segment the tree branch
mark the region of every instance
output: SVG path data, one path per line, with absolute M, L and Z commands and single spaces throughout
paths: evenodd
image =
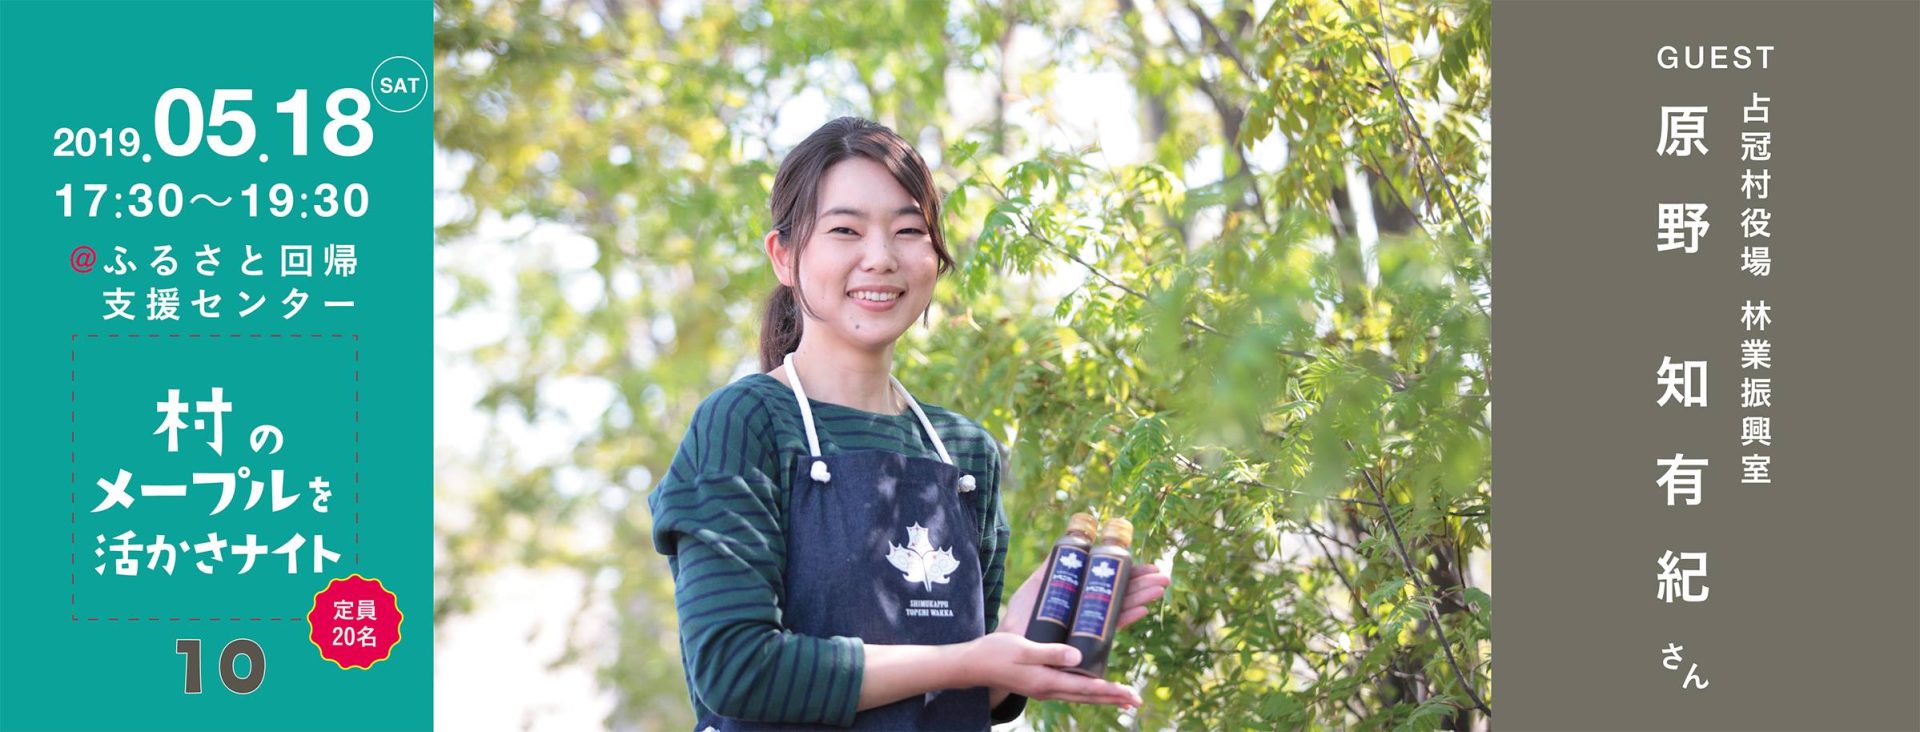
M 1235 478 L 1227 481 L 1246 487 L 1255 487 L 1291 496 L 1309 496 L 1304 492 L 1272 485 L 1261 481 Z M 1190 458 L 1179 454 L 1173 454 L 1172 458 L 1176 464 L 1203 476 L 1212 477 L 1204 468 Z M 1372 506 L 1384 509 L 1384 505 L 1373 501 L 1337 496 L 1323 496 L 1321 499 L 1352 504 Z
M 1238 140 L 1245 113 L 1230 103 L 1222 91 L 1197 70 L 1194 76 L 1196 85 L 1212 104 L 1221 120 L 1224 146 L 1232 151 L 1240 165 L 1240 174 L 1235 178 L 1244 178 L 1255 199 L 1254 210 L 1263 227 L 1271 229 L 1272 224 L 1268 217 L 1266 201 L 1250 162 Z M 1168 22 L 1169 35 L 1185 56 L 1194 57 L 1194 51 L 1173 27 L 1168 13 L 1156 4 L 1156 8 Z M 1213 27 L 1212 22 L 1200 11 L 1189 4 L 1189 7 L 1204 27 Z M 1238 59 L 1238 54 L 1228 43 L 1223 51 Z M 1242 64 L 1242 72 L 1251 75 L 1251 70 Z
M 1083 259 L 1070 249 L 1059 243 L 1038 233 L 1031 220 L 1023 214 L 1019 214 L 1018 219 L 1025 228 L 1024 234 L 1061 254 L 1084 268 L 1091 274 L 1131 296 L 1150 303 L 1152 299 L 1144 293 L 1122 282 Z M 1218 336 L 1226 337 L 1225 333 L 1189 316 L 1182 321 L 1190 327 Z M 1317 360 L 1317 356 L 1306 352 L 1292 349 L 1278 348 L 1279 353 L 1309 361 Z M 1404 389 L 1404 381 L 1399 386 Z
M 1386 36 L 1386 24 L 1385 9 L 1382 0 L 1375 0 L 1379 11 L 1376 24 L 1379 30 L 1380 39 L 1370 39 L 1368 44 L 1371 54 L 1387 76 L 1399 108 L 1403 115 L 1403 124 L 1435 169 L 1441 187 L 1452 207 L 1456 218 L 1475 240 L 1482 239 L 1465 215 L 1451 184 L 1444 171 L 1426 136 L 1421 132 L 1403 92 L 1401 83 L 1397 73 L 1379 45 Z M 1338 0 L 1343 9 L 1357 21 L 1358 17 L 1345 0 Z M 1415 168 L 1421 177 L 1423 186 L 1432 187 L 1426 181 L 1424 173 L 1416 163 Z
M 1363 467 L 1360 472 L 1381 506 L 1383 515 L 1392 535 L 1396 549 L 1404 565 L 1406 571 L 1421 595 L 1429 595 L 1430 591 L 1412 562 L 1386 497 L 1368 470 Z M 1491 719 L 1492 714 L 1490 709 L 1480 697 L 1474 684 L 1470 683 L 1462 671 L 1453 652 L 1450 641 L 1438 615 L 1431 607 L 1422 607 L 1439 639 L 1448 662 L 1462 688 L 1478 708 Z M 1351 442 L 1346 442 L 1348 449 L 1353 450 Z

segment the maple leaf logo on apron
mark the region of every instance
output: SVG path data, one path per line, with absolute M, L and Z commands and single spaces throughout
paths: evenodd
M 959 567 L 959 563 L 950 552 L 950 548 L 936 550 L 929 539 L 929 530 L 917 523 L 907 528 L 909 540 L 906 546 L 896 545 L 889 541 L 890 550 L 886 558 L 896 568 L 903 572 L 904 579 L 909 582 L 919 582 L 930 592 L 934 583 L 947 584 L 952 573 Z

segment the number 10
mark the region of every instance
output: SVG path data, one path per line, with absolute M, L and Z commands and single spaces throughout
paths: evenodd
M 223 648 L 219 661 L 221 681 L 228 690 L 237 694 L 250 694 L 262 684 L 266 667 L 263 650 L 256 642 L 249 639 L 241 638 L 230 642 Z M 201 694 L 201 676 L 200 659 L 201 641 L 197 639 L 176 639 L 176 653 L 186 656 L 185 683 L 185 694 Z M 250 669 L 248 676 L 242 677 L 235 672 L 236 661 L 239 656 L 247 656 Z

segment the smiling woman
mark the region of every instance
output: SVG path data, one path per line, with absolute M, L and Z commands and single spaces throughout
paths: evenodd
M 860 346 L 871 363 L 890 361 L 892 342 L 930 305 L 934 280 L 955 266 L 940 230 L 928 222 L 940 220 L 940 203 L 927 166 L 912 146 L 883 126 L 854 118 L 842 118 L 826 124 L 793 151 L 779 169 L 772 191 L 773 228 L 764 241 L 780 283 L 767 301 L 761 344 L 761 370 L 770 372 L 786 354 L 803 347 L 804 314 L 828 327 L 821 335 L 839 345 Z M 849 317 L 858 313 L 842 307 L 850 299 L 867 312 L 887 314 L 876 320 Z M 807 292 L 845 292 L 845 297 L 817 303 L 806 296 Z M 801 272 L 801 253 L 817 240 L 822 246 Z
M 1020 715 L 1027 697 L 1128 706 L 1141 704 L 1129 687 L 1060 670 L 1079 662 L 1080 651 L 1063 644 L 1034 643 L 1023 636 L 1041 576 L 1036 569 L 1009 602 L 1008 622 L 999 622 L 1010 528 L 1001 503 L 1001 453 L 995 440 L 973 419 L 915 400 L 891 373 L 894 345 L 930 304 L 936 279 L 955 265 L 940 232 L 939 198 L 922 157 L 890 129 L 864 120 L 845 118 L 828 123 L 800 144 L 780 167 L 771 192 L 773 225 L 764 248 L 781 284 L 768 299 L 758 373 L 729 384 L 702 401 L 660 487 L 650 496 L 656 549 L 670 558 L 688 687 L 700 730 L 791 729 L 795 724 L 897 730 L 979 730 Z M 1140 619 L 1168 581 L 1153 565 L 1139 565 L 1130 584 L 1122 624 Z
M 799 292 L 845 292 L 844 297 L 818 303 L 799 295 L 808 316 L 820 320 L 827 330 L 821 336 L 874 355 L 889 354 L 893 340 L 930 306 L 934 280 L 953 266 L 950 254 L 929 233 L 923 209 L 931 208 L 936 217 L 938 201 L 930 195 L 917 201 L 884 165 L 870 158 L 854 157 L 833 165 L 820 183 L 819 199 L 827 207 L 812 223 L 816 247 L 802 268 L 794 261 L 806 244 L 785 245 L 779 229 L 767 235 L 766 245 L 783 285 Z M 850 300 L 855 309 L 842 308 Z

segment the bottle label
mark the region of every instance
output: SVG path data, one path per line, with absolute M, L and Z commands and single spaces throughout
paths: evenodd
M 1071 633 L 1076 636 L 1090 637 L 1104 641 L 1106 637 L 1107 621 L 1117 582 L 1122 572 L 1122 560 L 1114 557 L 1100 556 L 1092 558 L 1084 583 Z
M 1051 564 L 1052 570 L 1037 601 L 1039 606 L 1036 619 L 1055 623 L 1063 627 L 1068 627 L 1073 611 L 1074 602 L 1085 574 L 1088 557 L 1087 552 L 1076 547 L 1060 546 L 1055 548 L 1055 554 Z

